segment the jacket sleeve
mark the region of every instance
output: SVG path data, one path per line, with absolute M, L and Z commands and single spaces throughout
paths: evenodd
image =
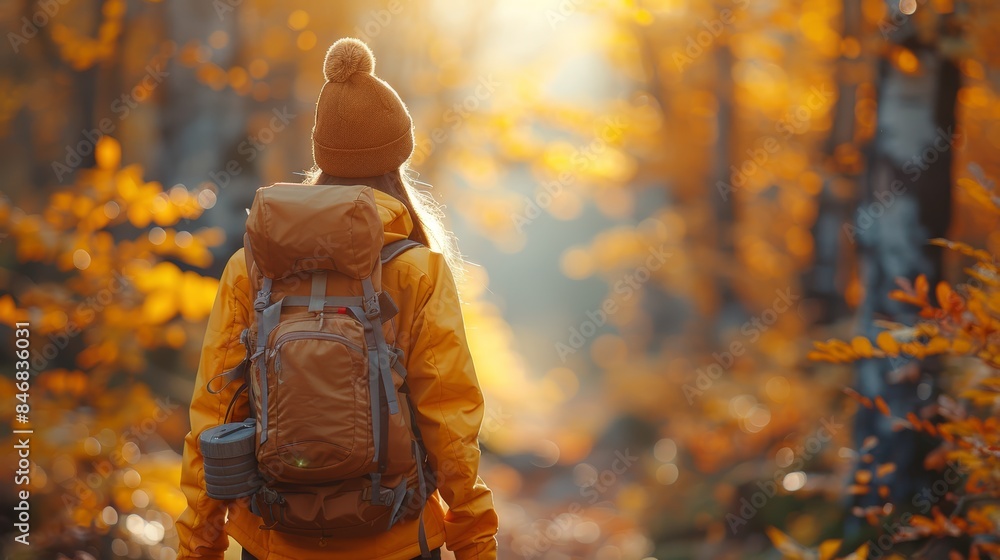
M 484 415 L 484 402 L 467 342 L 459 299 L 453 277 L 443 257 L 436 253 L 431 253 L 428 279 L 431 285 L 423 289 L 422 304 L 419 299 L 413 324 L 408 373 L 408 383 L 415 406 L 417 419 L 440 494 L 449 507 L 445 520 L 446 543 L 459 560 L 496 559 L 498 520 L 491 491 L 478 475 L 480 456 L 478 437 Z
M 191 431 L 185 436 L 181 477 L 181 487 L 189 505 L 176 522 L 179 538 L 179 560 L 202 559 L 222 560 L 229 543 L 224 527 L 227 507 L 224 502 L 209 498 L 205 490 L 203 460 L 198 444 L 198 438 L 205 429 L 223 423 L 227 408 L 240 382 L 235 380 L 219 394 L 210 394 L 205 387 L 212 377 L 237 365 L 245 357 L 245 349 L 239 339 L 242 331 L 248 324 L 249 299 L 246 274 L 242 251 L 238 251 L 226 265 L 209 319 L 200 359 L 190 410 Z M 234 407 L 235 415 L 246 414 L 246 402 Z M 214 390 L 223 384 L 220 378 L 213 383 Z

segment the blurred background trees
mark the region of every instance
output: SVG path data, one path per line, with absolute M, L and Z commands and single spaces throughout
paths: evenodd
M 888 501 L 904 506 L 940 478 L 941 464 L 924 461 L 939 442 L 925 431 L 901 430 L 873 402 L 879 394 L 896 417 L 945 422 L 938 397 L 968 384 L 973 368 L 960 358 L 868 355 L 855 367 L 809 361 L 812 339 L 867 337 L 918 321 L 920 309 L 888 297 L 898 277 L 960 284 L 975 258 L 925 243 L 941 235 L 996 254 L 1000 244 L 991 178 L 1000 176 L 1000 104 L 996 101 L 998 8 L 984 0 L 711 1 L 673 0 L 418 1 L 123 0 L 13 1 L 0 6 L 8 48 L 0 49 L 0 168 L 4 196 L 0 210 L 0 330 L 27 318 L 35 329 L 37 352 L 52 346 L 33 379 L 32 420 L 37 433 L 35 545 L 15 558 L 47 558 L 87 551 L 95 557 L 172 558 L 177 544 L 172 521 L 185 505 L 177 487 L 180 447 L 204 323 L 224 261 L 237 247 L 255 187 L 292 179 L 311 165 L 309 137 L 325 48 L 339 36 L 358 36 L 373 45 L 377 74 L 395 86 L 415 117 L 418 145 L 412 168 L 445 209 L 470 265 L 462 288 L 468 327 L 489 407 L 483 431 L 484 476 L 497 492 L 503 558 L 750 558 L 776 555 L 765 529 L 773 525 L 789 536 L 782 551 L 846 536 L 844 547 L 872 536 L 868 520 Z M 996 415 L 997 401 L 981 395 L 965 418 Z M 867 457 L 882 466 L 880 484 L 858 484 Z M 996 508 L 976 522 L 998 526 Z M 996 321 L 995 296 L 980 307 Z M 851 385 L 873 405 L 844 396 Z M 954 506 L 952 493 L 934 497 Z M 0 390 L 13 403 L 11 383 Z

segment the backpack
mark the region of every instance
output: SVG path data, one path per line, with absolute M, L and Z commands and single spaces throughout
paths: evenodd
M 393 346 L 395 334 L 390 321 L 399 309 L 381 286 L 382 265 L 420 243 L 404 239 L 383 247 L 383 229 L 371 187 L 279 184 L 258 189 L 248 216 L 244 247 L 253 298 L 250 326 L 240 336 L 248 354 L 242 363 L 221 376 L 228 380 L 245 379 L 227 410 L 227 419 L 239 394 L 249 390 L 250 414 L 243 431 L 252 435 L 256 470 L 241 482 L 249 485 L 250 510 L 262 518 L 262 528 L 320 539 L 372 535 L 385 531 L 403 519 L 420 518 L 419 534 L 422 553 L 427 549 L 422 517 L 423 505 L 435 488 L 408 394 L 402 351 Z

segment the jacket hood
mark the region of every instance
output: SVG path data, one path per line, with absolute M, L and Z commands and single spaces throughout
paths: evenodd
M 384 243 L 386 244 L 409 237 L 413 229 L 413 221 L 406 207 L 396 198 L 379 190 L 373 189 L 375 201 L 384 232 Z

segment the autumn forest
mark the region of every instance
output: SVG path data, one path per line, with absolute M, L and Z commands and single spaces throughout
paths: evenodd
M 466 331 L 485 401 L 480 474 L 493 490 L 499 519 L 499 558 L 535 560 L 1000 559 L 1000 33 L 1000 5 L 990 0 L 283 0 L 7 0 L 0 7 L 0 345 L 3 458 L 0 511 L 3 554 L 8 560 L 178 559 L 177 519 L 187 504 L 179 487 L 182 448 L 201 347 L 224 265 L 242 241 L 255 189 L 278 182 L 300 182 L 313 163 L 310 138 L 326 49 L 340 37 L 360 37 L 377 53 L 377 75 L 393 85 L 412 115 L 417 145 L 408 166 L 416 185 L 440 204 L 466 264 L 458 280 Z M 240 559 L 240 546 L 232 540 L 226 559 Z

